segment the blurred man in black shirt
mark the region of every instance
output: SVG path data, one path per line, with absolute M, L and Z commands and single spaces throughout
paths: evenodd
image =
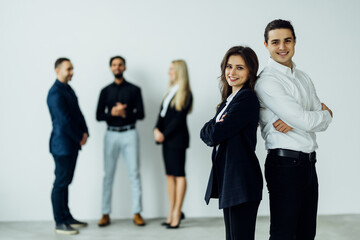
M 117 160 L 121 151 L 129 174 L 132 192 L 132 209 L 134 216 L 134 223 L 139 226 L 146 225 L 140 214 L 142 210 L 141 195 L 141 185 L 139 169 L 139 147 L 138 134 L 135 128 L 136 121 L 144 118 L 144 110 L 140 88 L 130 83 L 123 78 L 123 73 L 126 69 L 126 63 L 124 58 L 120 56 L 116 56 L 110 59 L 110 67 L 115 77 L 114 82 L 107 86 L 101 91 L 96 114 L 97 121 L 106 121 L 108 126 L 105 136 L 104 147 L 104 169 L 105 173 L 103 181 L 102 211 L 103 215 L 98 224 L 100 226 L 106 226 L 110 224 L 111 203 L 112 189 Z

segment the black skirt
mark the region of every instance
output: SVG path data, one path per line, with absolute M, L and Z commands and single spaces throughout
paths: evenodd
M 171 175 L 181 177 L 181 176 L 185 176 L 185 162 L 186 148 L 178 148 L 180 149 L 175 148 L 171 148 L 163 146 L 162 150 L 163 154 L 164 161 L 165 167 L 166 175 Z

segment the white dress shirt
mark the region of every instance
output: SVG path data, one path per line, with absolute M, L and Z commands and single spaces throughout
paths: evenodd
M 161 113 L 160 111 L 160 116 L 163 117 L 165 117 L 167 110 L 169 106 L 170 102 L 175 95 L 178 89 L 179 89 L 179 85 L 177 84 L 173 86 L 169 89 L 168 93 L 163 102 L 162 109 Z
M 332 118 L 328 110 L 322 110 L 321 103 L 317 95 L 313 84 L 309 76 L 302 71 L 296 68 L 294 62 L 292 69 L 278 63 L 271 58 L 268 64 L 261 73 L 255 87 L 256 92 L 260 102 L 260 123 L 262 135 L 265 141 L 265 145 L 266 149 L 271 149 L 282 148 L 310 153 L 317 149 L 316 136 L 315 132 L 325 131 L 331 122 Z M 278 131 L 273 127 L 273 123 L 279 119 L 294 129 L 285 134 Z

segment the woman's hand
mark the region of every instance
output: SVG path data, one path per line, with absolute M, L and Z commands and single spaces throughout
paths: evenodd
M 163 133 L 157 128 L 155 128 L 154 131 L 154 138 L 156 142 L 161 143 L 165 140 Z
M 226 117 L 227 113 L 224 113 L 221 118 L 218 122 L 223 122 L 225 117 Z

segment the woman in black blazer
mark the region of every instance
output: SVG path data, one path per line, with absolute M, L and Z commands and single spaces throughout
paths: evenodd
M 192 96 L 190 88 L 187 67 L 185 61 L 181 60 L 172 61 L 169 72 L 170 82 L 168 91 L 162 103 L 158 119 L 154 131 L 154 136 L 155 140 L 158 144 L 162 144 L 162 148 L 167 180 L 167 185 L 169 201 L 169 213 L 166 222 L 161 223 L 169 229 L 178 228 L 181 220 L 185 217 L 181 210 L 186 190 L 185 165 L 185 156 L 186 150 L 189 146 L 189 135 L 186 118 L 192 107 Z
M 222 101 L 218 106 L 215 117 L 205 124 L 201 130 L 201 139 L 209 146 L 213 147 L 212 158 L 213 164 L 205 197 L 205 200 L 208 205 L 210 198 L 219 198 L 219 209 L 223 208 L 226 232 L 226 240 L 232 240 L 238 239 L 245 240 L 254 240 L 256 219 L 258 207 L 262 198 L 262 190 L 263 184 L 262 175 L 259 163 L 255 153 L 257 130 L 259 115 L 259 103 L 253 89 L 257 78 L 258 64 L 258 60 L 254 51 L 248 47 L 237 46 L 228 50 L 223 59 L 221 65 L 221 87 Z

